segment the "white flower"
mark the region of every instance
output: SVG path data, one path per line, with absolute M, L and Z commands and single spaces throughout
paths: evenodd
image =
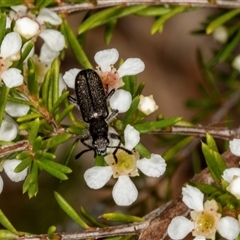
M 4 169 L 4 170 L 6 174 L 9 178 L 10 180 L 14 182 L 18 182 L 24 180 L 27 174 L 28 168 L 25 169 L 18 173 L 14 172 L 14 169 L 18 166 L 21 161 L 16 159 L 12 159 L 10 160 L 4 160 L 0 165 L 0 170 Z M 3 181 L 0 175 L 0 193 L 2 192 L 3 186 Z
M 178 239 L 184 239 L 192 231 L 192 235 L 196 237 L 195 239 L 204 239 L 208 238 L 211 239 L 215 239 L 215 234 L 217 229 L 217 225 L 219 220 L 221 216 L 217 211 L 218 209 L 218 205 L 215 200 L 207 201 L 203 204 L 203 195 L 200 190 L 196 188 L 191 186 L 187 186 L 182 189 L 183 198 L 183 202 L 190 208 L 194 210 L 190 212 L 191 217 L 192 221 L 182 216 L 178 216 L 174 218 L 168 227 L 168 234 L 173 240 Z
M 23 17 L 18 19 L 15 24 L 14 31 L 18 33 L 26 39 L 28 40 L 29 39 L 33 37 L 38 35 L 40 31 L 40 27 L 37 22 L 33 20 L 28 17 Z
M 159 177 L 164 173 L 166 169 L 166 165 L 165 161 L 161 156 L 156 154 L 152 154 L 150 159 L 142 158 L 144 159 L 137 160 L 137 154 L 130 154 L 125 151 L 121 149 L 118 149 L 116 155 L 118 162 L 116 163 L 114 158 L 112 154 L 108 154 L 105 159 L 109 166 L 102 167 L 98 166 L 93 167 L 87 170 L 84 175 L 84 179 L 89 187 L 94 189 L 98 189 L 102 187 L 109 181 L 112 176 L 118 179 L 114 187 L 112 192 L 113 198 L 116 203 L 121 206 L 127 206 L 133 203 L 137 198 L 138 192 L 130 177 L 139 176 L 138 169 L 140 169 L 145 175 L 153 177 Z M 139 136 L 131 126 L 128 126 L 124 133 L 125 139 L 125 143 L 129 150 L 133 150 L 132 149 L 139 141 Z M 135 136 L 133 139 L 128 136 Z
M 140 94 L 140 99 L 138 107 L 138 110 L 142 112 L 146 115 L 149 115 L 158 109 L 158 105 L 157 107 L 156 103 L 153 98 L 153 95 L 147 96 L 149 97 L 145 97 L 141 95 Z
M 130 150 L 131 150 L 139 143 L 140 139 L 140 133 L 133 127 L 129 124 L 128 124 L 125 129 L 124 131 L 124 135 L 125 147 Z
M 234 139 L 231 141 L 229 141 L 229 146 L 231 153 L 237 156 L 240 156 L 240 139 Z
M 232 63 L 232 67 L 239 71 L 240 71 L 240 55 L 237 55 L 234 59 Z
M 213 33 L 213 38 L 217 41 L 223 44 L 227 41 L 228 37 L 228 35 L 227 28 L 223 26 L 219 26 L 221 27 L 216 28 Z
M 113 66 L 116 62 L 118 60 L 119 54 L 117 50 L 113 48 L 114 49 L 109 49 L 100 51 L 95 54 L 94 58 L 96 62 L 98 65 L 99 70 L 98 72 L 101 78 L 105 88 L 118 88 L 124 85 L 121 78 L 125 76 L 129 76 L 138 74 L 144 70 L 145 66 L 141 59 L 137 58 L 130 58 L 125 61 L 119 68 L 117 71 Z
M 182 216 L 178 216 L 174 218 L 173 218 L 170 223 L 167 230 L 168 234 L 169 235 L 171 239 L 183 239 L 191 232 L 194 227 L 193 222 L 190 221 L 186 218 Z M 180 221 L 183 226 L 184 226 L 183 228 L 179 227 L 179 225 Z M 178 236 L 177 238 L 175 237 Z
M 38 16 L 37 15 L 36 20 L 41 24 L 45 24 L 43 23 L 48 22 L 53 25 L 60 25 L 62 23 L 62 19 L 54 12 L 47 8 L 43 8 L 41 9 L 40 10 Z
M 118 110 L 119 113 L 122 113 L 127 111 L 130 107 L 132 102 L 132 98 L 131 94 L 127 91 L 122 89 L 117 89 L 111 97 L 109 101 L 111 109 Z
M 43 62 L 49 64 L 53 61 L 54 57 L 55 59 L 59 54 L 61 50 L 65 47 L 65 39 L 64 37 L 59 31 L 51 29 L 46 29 L 41 32 L 39 36 L 43 39 L 45 43 L 43 44 L 41 49 L 40 51 L 40 55 L 39 59 Z
M 238 199 L 240 199 L 240 190 L 239 186 L 240 182 L 240 169 L 238 168 L 231 168 L 224 170 L 222 177 L 223 179 L 229 183 L 229 186 L 225 189 L 228 191 L 232 194 Z
M 10 116 L 14 117 L 18 117 L 23 116 L 27 114 L 30 108 L 28 105 L 19 104 L 17 103 L 7 102 L 5 110 Z
M 236 239 L 239 234 L 240 231 L 238 222 L 235 218 L 228 216 L 221 218 L 218 223 L 217 229 L 220 235 L 224 238 L 229 240 L 233 240 Z
M 182 188 L 183 202 L 191 209 L 193 209 L 197 211 L 202 211 L 203 209 L 203 204 L 204 194 L 198 189 L 189 185 L 186 185 L 188 186 Z
M 23 77 L 20 70 L 16 68 L 8 68 L 12 65 L 12 61 L 18 60 L 20 55 L 19 54 L 22 45 L 22 41 L 20 36 L 18 33 L 12 32 L 6 35 L 3 40 L 0 49 L 0 77 L 6 85 L 9 88 L 16 87 L 22 84 L 23 82 Z
M 80 69 L 75 68 L 73 69 L 72 69 L 64 73 L 66 74 L 63 75 L 63 79 L 69 88 L 73 88 L 74 90 L 75 86 L 75 81 L 77 74 L 82 70 Z
M 6 114 L 2 122 L 0 129 L 0 140 L 3 141 L 11 141 L 15 139 L 17 135 L 18 129 L 18 125 L 8 116 Z

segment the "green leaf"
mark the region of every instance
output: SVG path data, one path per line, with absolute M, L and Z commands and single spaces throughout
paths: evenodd
M 39 160 L 42 161 L 40 162 L 46 165 L 50 168 L 56 169 L 56 170 L 61 172 L 64 173 L 68 174 L 72 172 L 72 170 L 68 167 L 59 163 L 52 161 L 53 160 L 49 160 L 42 158 L 44 159 Z
M 57 229 L 56 226 L 52 226 L 48 228 L 48 230 L 47 234 L 49 239 L 54 239 L 54 235 Z
M 136 91 L 134 96 L 132 97 L 135 97 L 139 95 L 141 95 L 142 92 L 145 86 L 145 82 L 141 82 L 138 87 Z
M 65 33 L 71 48 L 75 56 L 78 61 L 83 67 L 84 68 L 93 68 L 86 55 L 78 41 L 73 32 L 66 19 L 63 20 L 64 31 Z
M 5 36 L 6 26 L 6 13 L 0 13 L 0 46 Z M 0 5 L 1 7 L 1 3 L 0 1 Z
M 24 49 L 21 55 L 21 59 L 19 60 L 18 65 L 20 67 L 24 61 L 28 56 L 34 46 L 34 42 L 33 41 L 29 41 L 25 48 Z
M 41 158 L 41 161 L 37 160 L 36 161 L 39 167 L 43 169 L 50 174 L 61 180 L 66 180 L 69 178 L 66 175 L 57 169 L 52 167 L 49 163 L 50 161 L 45 160 L 44 162 Z M 53 161 L 52 163 L 54 163 Z
M 100 218 L 102 218 L 108 221 L 117 222 L 131 223 L 136 222 L 143 222 L 146 220 L 143 218 L 131 215 L 129 215 L 121 213 L 105 213 L 101 215 Z
M 163 155 L 162 156 L 166 161 L 173 158 L 176 154 L 180 151 L 190 143 L 194 137 L 187 137 L 185 138 L 177 143 L 178 144 L 174 144 L 171 148 L 167 149 Z
M 40 119 L 38 118 L 36 118 L 33 122 L 32 126 L 29 132 L 29 142 L 32 146 L 33 145 L 36 138 L 38 134 L 38 132 L 40 125 Z
M 206 29 L 206 33 L 208 34 L 212 33 L 215 29 L 224 24 L 231 19 L 240 13 L 240 9 L 236 9 L 234 10 L 233 10 L 221 15 L 221 16 L 214 20 L 208 25 Z
M 142 156 L 149 159 L 151 156 L 151 154 L 142 143 L 139 142 L 135 147 L 135 150 Z
M 0 3 L 0 7 L 11 7 L 13 5 L 20 5 L 24 4 L 25 0 L 11 0 L 13 1 L 5 0 L 1 0 Z
M 77 213 L 70 205 L 59 193 L 55 192 L 54 193 L 55 198 L 59 205 L 62 209 L 72 220 L 78 224 L 83 228 L 86 229 L 90 229 L 90 228 L 81 218 Z
M 20 117 L 17 118 L 17 122 L 23 122 L 38 118 L 42 116 L 41 114 L 37 113 L 32 113 L 34 114 L 30 113 L 32 114 L 28 114 L 24 116 Z
M 129 15 L 137 12 L 146 8 L 148 6 L 142 5 L 137 5 L 133 6 L 127 6 L 129 7 L 118 6 L 106 9 L 94 14 L 85 20 L 80 26 L 78 30 L 78 34 L 80 34 L 91 29 L 101 25 L 103 25 L 115 19 Z
M 83 216 L 83 217 L 95 226 L 100 227 L 102 228 L 108 226 L 104 224 L 90 215 L 82 206 L 80 209 L 81 216 L 82 214 Z
M 138 105 L 140 100 L 140 97 L 138 96 L 136 96 L 133 100 L 129 109 L 128 110 L 125 114 L 125 116 L 123 120 L 123 123 L 125 126 L 133 120 L 133 116 L 134 116 L 137 110 Z
M 158 129 L 162 129 L 173 125 L 180 121 L 183 118 L 179 117 L 172 117 L 174 118 L 170 118 L 157 121 L 153 122 L 146 122 L 138 124 L 134 124 L 133 127 L 141 133 L 147 133 L 152 132 Z
M 7 85 L 4 85 L 1 87 L 0 98 L 0 104 L 1 102 L 0 107 L 0 126 L 1 128 L 2 121 L 4 117 L 6 104 L 7 102 L 7 97 L 9 93 L 9 88 L 5 86 Z
M 26 158 L 30 156 L 30 152 L 28 151 L 25 151 L 18 153 L 16 157 L 16 159 L 20 160 L 24 160 Z
M 64 101 L 68 97 L 69 93 L 70 92 L 67 91 L 63 92 L 63 93 L 57 100 L 54 104 L 50 112 L 53 113 L 54 113 L 55 109 L 56 111 Z
M 56 119 L 57 124 L 60 124 L 63 119 L 73 110 L 75 106 L 73 105 L 68 105 L 70 106 L 66 107 Z
M 41 136 L 37 136 L 39 137 L 35 138 L 32 144 L 32 151 L 35 153 L 41 148 L 42 144 L 42 137 Z
M 209 148 L 214 151 L 218 152 L 218 149 L 216 143 L 214 139 L 210 134 L 206 133 L 206 141 Z
M 170 12 L 171 12 L 171 8 L 167 7 L 155 6 L 151 6 L 149 7 L 148 7 L 144 9 L 137 12 L 136 13 L 137 16 L 143 16 L 148 17 L 159 16 L 164 15 Z
M 42 149 L 47 149 L 51 148 L 56 147 L 62 143 L 66 142 L 67 140 L 71 138 L 72 134 L 66 133 L 61 133 L 63 134 L 58 134 L 60 135 L 55 136 L 43 141 L 42 144 Z
M 46 73 L 44 79 L 41 90 L 42 95 L 43 105 L 46 107 L 48 107 L 48 99 L 53 97 L 51 95 L 52 91 L 51 94 L 49 90 L 50 86 L 50 82 L 51 70 L 50 68 Z
M 202 150 L 207 164 L 210 172 L 213 179 L 217 181 L 220 181 L 224 170 L 227 168 L 226 164 L 223 159 L 221 155 L 217 152 L 213 150 L 207 145 L 204 143 L 202 143 Z
M 69 162 L 72 157 L 72 155 L 79 141 L 77 138 L 68 149 L 68 151 L 66 153 L 64 160 L 64 165 L 68 165 Z
M 10 239 L 8 240 L 17 239 L 18 237 L 19 236 L 15 234 L 8 230 L 6 230 L 0 229 L 0 239 L 2 240 L 6 240 Z
M 33 61 L 30 57 L 28 60 L 28 68 L 27 83 L 30 94 L 38 98 L 38 92 L 39 94 L 38 87 L 38 80 L 36 74 L 36 69 Z
M 23 186 L 23 192 L 24 194 L 27 190 L 28 191 L 28 195 L 30 199 L 31 198 L 37 194 L 38 190 L 38 166 L 36 162 L 34 161 L 32 165 L 32 167 L 30 173 L 25 180 Z
M 176 7 L 172 9 L 169 13 L 167 13 L 161 17 L 156 20 L 151 29 L 151 34 L 155 34 L 157 31 L 162 32 L 164 23 L 169 19 L 173 17 L 175 15 L 184 11 L 185 11 L 185 7 L 179 6 L 180 7 Z
M 223 62 L 226 61 L 229 56 L 232 57 L 231 54 L 233 51 L 237 46 L 240 40 L 240 30 L 239 30 L 231 41 L 232 42 L 230 42 L 226 44 L 226 49 L 225 47 L 223 52 L 222 50 L 220 57 L 219 58 L 219 60 Z
M 106 23 L 105 30 L 104 39 L 106 44 L 108 45 L 110 42 L 112 38 L 114 31 L 117 21 L 116 19 L 113 20 Z
M 129 92 L 131 93 L 132 97 L 135 95 L 137 83 L 137 77 L 133 75 L 134 76 L 127 76 L 123 77 L 123 82 L 126 84 L 123 86 L 123 90 L 124 89 Z
M 40 8 L 44 8 L 51 4 L 55 3 L 54 2 L 53 0 L 36 0 L 36 4 L 35 2 L 36 8 L 42 9 Z
M 0 208 L 0 222 L 6 229 L 15 234 L 18 235 L 18 232 L 17 231 L 13 226 L 8 219 L 4 214 Z
M 26 168 L 32 163 L 32 159 L 31 156 L 29 156 L 27 157 L 21 161 L 21 163 L 17 165 L 17 166 L 14 170 L 14 172 L 18 173 L 22 171 Z
M 55 58 L 52 63 L 51 66 L 51 75 L 50 79 L 51 77 L 50 84 L 52 85 L 51 90 L 52 88 L 52 104 L 55 104 L 57 102 L 59 95 L 59 62 L 58 58 Z

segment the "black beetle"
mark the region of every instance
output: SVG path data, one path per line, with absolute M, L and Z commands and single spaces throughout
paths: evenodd
M 133 154 L 130 150 L 120 147 L 120 135 L 113 133 L 108 133 L 108 125 L 107 121 L 111 120 L 111 119 L 119 112 L 115 109 L 109 117 L 109 110 L 108 112 L 107 99 L 116 91 L 113 89 L 107 94 L 106 94 L 101 80 L 98 74 L 94 70 L 90 69 L 86 69 L 80 71 L 77 75 L 75 81 L 75 89 L 76 99 L 69 95 L 69 101 L 75 105 L 80 109 L 82 116 L 83 120 L 87 123 L 89 123 L 89 134 L 81 138 L 81 142 L 89 149 L 84 150 L 76 155 L 75 159 L 77 159 L 84 153 L 88 151 L 94 151 L 94 156 L 99 155 L 104 156 L 107 152 L 107 148 L 117 148 L 113 151 L 113 155 L 117 164 L 117 159 L 116 154 L 118 149 L 122 149 L 129 154 Z M 108 136 L 114 139 L 119 139 L 119 144 L 116 146 L 109 146 L 109 141 Z M 92 139 L 92 146 L 85 142 Z

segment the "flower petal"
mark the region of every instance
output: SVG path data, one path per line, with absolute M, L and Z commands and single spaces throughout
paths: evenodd
M 110 166 L 102 167 L 98 166 L 94 166 L 86 171 L 84 174 L 84 178 L 86 183 L 89 187 L 93 189 L 97 189 L 101 188 L 108 182 L 111 177 L 113 173 L 111 168 Z
M 240 156 L 240 139 L 234 139 L 231 141 L 229 141 L 229 146 L 231 153 L 237 156 Z
M 234 176 L 229 185 L 226 189 L 228 190 L 226 191 L 228 191 L 238 199 L 240 199 L 240 187 L 239 189 L 240 183 L 240 177 L 238 176 Z
M 118 72 L 120 78 L 124 76 L 136 75 L 137 74 L 141 72 L 145 69 L 145 65 L 143 61 L 141 59 L 137 58 L 129 58 L 119 67 Z
M 191 209 L 195 210 L 196 211 L 202 211 L 203 209 L 203 202 L 204 194 L 198 189 L 189 185 L 186 185 L 188 186 L 182 188 L 182 195 L 183 195 L 182 199 L 185 204 Z
M 3 189 L 3 185 L 4 185 L 2 177 L 0 175 L 0 195 Z
M 119 90 L 116 90 L 109 100 L 111 108 L 115 110 L 118 110 L 119 113 L 123 113 L 127 111 L 129 108 L 132 102 L 132 97 L 130 93 L 129 92 L 122 89 L 117 89 Z
M 225 44 L 228 39 L 228 32 L 226 27 L 225 26 L 221 26 L 217 28 L 216 28 L 213 33 L 213 38 L 220 43 Z
M 46 64 L 49 64 L 50 65 L 55 58 L 59 56 L 60 52 L 58 51 L 54 51 L 45 43 L 43 43 L 43 44 L 40 51 L 40 55 L 39 57 L 40 61 Z
M 135 128 L 128 124 L 125 129 L 124 132 L 125 147 L 129 150 L 131 150 L 139 143 L 140 139 L 140 134 Z
M 236 176 L 240 177 L 240 168 L 228 168 L 230 169 L 225 169 L 223 173 L 222 178 L 229 183 L 231 182 L 234 176 Z
M 14 5 L 16 6 L 11 6 L 11 10 L 12 9 L 20 16 L 22 16 L 26 14 L 27 12 L 27 6 L 25 5 Z
M 35 36 L 39 33 L 40 29 L 38 23 L 27 17 L 23 17 L 23 18 L 18 19 L 15 24 L 14 31 L 18 33 L 23 37 L 28 40 L 29 39 Z
M 65 45 L 65 39 L 63 35 L 59 31 L 51 29 L 46 29 L 41 32 L 39 36 L 41 37 L 52 51 L 59 51 L 63 50 L 63 49 Z
M 166 165 L 165 161 L 160 155 L 156 154 L 151 154 L 151 158 L 150 159 L 144 158 L 137 161 L 137 168 L 138 168 L 146 175 L 152 177 L 158 177 L 162 175 L 165 171 L 166 169 Z
M 145 97 L 141 95 L 140 96 L 140 101 L 138 105 L 138 110 L 144 113 L 145 115 L 149 115 L 158 109 L 158 105 L 157 107 L 156 103 L 153 98 L 153 95 L 147 96 L 149 97 Z
M 70 70 L 64 73 L 66 74 L 63 75 L 63 79 L 69 88 L 73 88 L 74 90 L 75 86 L 75 81 L 77 74 L 82 70 L 80 69 L 74 68 Z
M 59 79 L 59 96 L 63 95 L 62 94 L 62 91 L 65 89 L 67 89 L 67 85 L 65 83 L 63 79 L 62 74 L 60 74 Z
M 7 102 L 5 110 L 10 116 L 14 117 L 18 117 L 26 115 L 30 108 L 28 105 L 19 104 L 10 102 Z
M 27 168 L 22 171 L 18 173 L 14 172 L 14 169 L 18 166 L 21 161 L 16 159 L 11 159 L 13 160 L 5 160 L 3 163 L 3 168 L 5 172 L 10 179 L 15 182 L 18 182 L 24 180 L 27 174 L 28 168 Z
M 178 216 L 174 218 L 173 218 L 171 222 L 168 227 L 167 231 L 170 238 L 174 240 L 183 239 L 191 232 L 194 226 L 194 224 L 188 219 L 182 216 Z
M 114 48 L 111 49 L 103 50 L 96 53 L 94 57 L 95 62 L 99 65 L 102 71 L 103 72 L 107 71 L 111 71 L 111 65 L 114 65 L 118 59 L 119 58 L 119 54 L 117 50 Z
M 8 116 L 6 114 L 2 122 L 0 129 L 0 140 L 5 141 L 11 141 L 15 139 L 17 135 L 18 129 L 18 125 Z
M 231 240 L 236 239 L 239 234 L 240 231 L 238 222 L 235 218 L 228 216 L 224 217 L 222 217 L 218 222 L 217 229 L 221 236 L 226 239 Z
M 9 89 L 10 88 L 16 87 L 22 85 L 23 81 L 23 77 L 21 73 L 21 70 L 20 70 L 16 68 L 10 68 L 8 69 L 1 74 L 1 77 L 3 81 Z
M 0 49 L 0 55 L 5 59 L 18 53 L 19 52 L 22 45 L 22 41 L 20 36 L 19 34 L 15 32 L 11 32 L 6 35 L 3 40 Z
M 42 8 L 41 10 L 40 8 L 39 14 L 36 19 L 40 24 L 44 24 L 44 22 L 48 22 L 53 25 L 60 25 L 62 23 L 62 19 L 54 12 L 47 8 Z
M 114 186 L 113 189 L 112 194 L 113 198 L 117 205 L 122 206 L 128 206 L 132 204 L 137 198 L 138 194 L 138 190 L 137 189 L 129 177 L 125 175 L 121 176 L 119 176 L 118 180 Z

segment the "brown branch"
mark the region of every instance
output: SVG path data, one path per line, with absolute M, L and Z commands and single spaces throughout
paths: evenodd
M 5 156 L 15 152 L 24 151 L 28 149 L 29 147 L 29 141 L 27 140 L 24 140 L 17 142 L 13 144 L 9 145 L 0 146 L 0 158 L 4 157 Z
M 231 130 L 226 128 L 214 127 L 203 127 L 201 126 L 197 127 L 177 126 L 173 126 L 168 129 L 164 130 L 157 130 L 153 133 L 149 133 L 152 134 L 169 134 L 186 135 L 200 137 L 205 137 L 207 132 L 208 133 L 211 134 L 214 138 L 218 138 L 226 140 L 229 140 L 238 137 L 240 133 L 240 129 Z
M 189 7 L 193 7 L 216 8 L 239 8 L 240 6 L 240 2 L 238 1 L 224 0 L 214 0 L 210 1 L 206 0 L 97 0 L 96 2 L 92 3 L 67 4 L 63 4 L 59 6 L 55 7 L 53 7 L 50 9 L 56 12 L 62 12 L 69 13 L 88 10 L 92 10 L 109 7 L 118 6 L 122 6 L 143 5 L 147 5 L 151 6 L 158 5 L 179 5 Z

